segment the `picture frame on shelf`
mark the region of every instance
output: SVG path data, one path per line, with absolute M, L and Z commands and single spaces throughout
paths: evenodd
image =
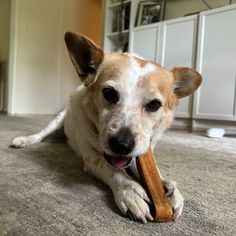
M 162 1 L 141 1 L 139 4 L 136 22 L 136 26 L 146 25 L 149 24 L 156 23 L 163 20 L 164 14 L 164 5 L 165 1 L 164 0 Z

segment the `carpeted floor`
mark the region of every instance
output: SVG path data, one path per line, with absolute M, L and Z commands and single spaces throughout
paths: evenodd
M 211 139 L 199 135 L 173 131 L 169 131 L 162 139 L 156 152 L 157 159 L 163 175 L 172 178 L 178 182 L 178 186 L 185 199 L 185 206 L 181 218 L 176 222 L 158 224 L 154 223 L 143 224 L 131 221 L 120 214 L 114 202 L 111 191 L 99 181 L 83 172 L 82 162 L 65 144 L 59 141 L 53 142 L 49 140 L 40 144 L 23 149 L 12 149 L 7 147 L 14 136 L 29 134 L 42 128 L 47 122 L 49 118 L 21 118 L 0 116 L 0 235 L 9 235 L 24 236 L 33 235 L 37 236 L 44 235 L 89 235 L 102 236 L 115 235 L 124 236 L 133 235 L 137 236 L 160 235 L 169 236 L 198 235 L 236 235 L 236 138 Z

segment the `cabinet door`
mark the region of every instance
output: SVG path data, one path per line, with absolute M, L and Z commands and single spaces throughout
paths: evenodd
M 236 84 L 236 6 L 230 6 L 205 12 L 200 14 L 199 40 L 197 62 L 197 68 L 203 76 L 203 83 L 200 89 L 196 94 L 196 98 L 194 102 L 194 117 L 197 118 L 224 120 L 236 120 L 235 112 Z
M 191 17 L 186 17 L 168 21 L 163 21 L 162 34 L 162 44 L 161 63 L 164 67 L 171 70 L 173 67 L 182 66 L 195 68 L 195 53 L 196 43 L 197 21 L 197 16 L 189 16 Z M 176 117 L 191 117 L 192 109 L 192 96 L 186 97 L 180 100 L 176 110 Z
M 146 59 L 151 61 L 155 61 L 156 59 L 156 54 L 157 46 L 156 42 L 158 37 L 158 25 L 157 27 L 155 23 L 155 26 L 149 27 L 141 27 L 134 30 L 133 35 L 133 39 L 131 40 L 133 45 L 132 44 L 132 49 L 131 51 Z

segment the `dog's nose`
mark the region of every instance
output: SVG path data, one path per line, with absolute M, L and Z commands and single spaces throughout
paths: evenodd
M 125 127 L 119 130 L 117 134 L 110 137 L 108 142 L 110 148 L 114 153 L 122 155 L 126 155 L 130 153 L 133 149 L 135 145 L 135 141 L 134 137 L 131 132 L 129 128 Z

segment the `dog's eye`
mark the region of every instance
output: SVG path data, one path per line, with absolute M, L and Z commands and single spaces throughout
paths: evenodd
M 103 88 L 102 92 L 103 94 L 103 98 L 104 96 L 105 100 L 111 104 L 116 104 L 119 100 L 119 93 L 112 87 L 111 86 Z
M 153 99 L 155 100 L 150 101 L 148 104 L 147 103 L 145 108 L 147 112 L 157 112 L 155 111 L 159 110 L 162 105 L 161 101 L 157 99 Z

